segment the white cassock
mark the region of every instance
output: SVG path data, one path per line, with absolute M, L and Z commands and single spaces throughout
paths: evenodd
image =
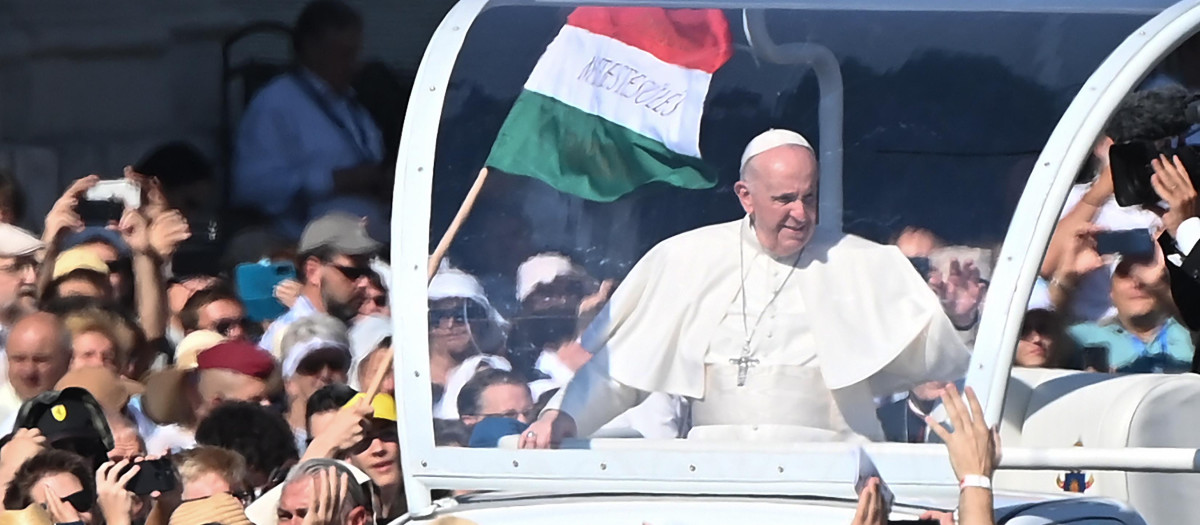
M 970 354 L 932 291 L 898 249 L 840 233 L 818 231 L 799 255 L 778 259 L 762 249 L 747 219 L 700 228 L 659 243 L 636 265 L 583 336 L 582 344 L 595 355 L 547 407 L 560 409 L 574 418 L 580 436 L 588 436 L 612 418 L 643 400 L 649 392 L 663 392 L 693 399 L 691 439 L 809 441 L 884 440 L 875 412 L 874 397 L 903 391 L 930 380 L 956 380 L 964 374 Z

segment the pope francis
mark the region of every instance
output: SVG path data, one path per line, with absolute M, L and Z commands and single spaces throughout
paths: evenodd
M 927 381 L 959 379 L 970 356 L 954 324 L 939 299 L 898 249 L 837 232 L 817 229 L 818 166 L 813 149 L 801 135 L 787 130 L 770 130 L 750 141 L 742 156 L 740 181 L 733 186 L 747 215 L 743 220 L 699 228 L 660 242 L 639 261 L 580 340 L 593 355 L 520 438 L 521 448 L 547 448 L 567 437 L 586 436 L 656 391 L 691 399 L 692 428 L 687 438 L 729 441 L 829 441 L 884 440 L 873 397 L 903 391 Z

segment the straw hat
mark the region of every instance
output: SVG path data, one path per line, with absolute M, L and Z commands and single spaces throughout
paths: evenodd
M 0 512 L 0 525 L 53 525 L 53 520 L 46 510 L 36 503 L 32 503 L 23 510 L 8 510 Z
M 141 391 L 140 384 L 122 378 L 109 369 L 100 367 L 86 367 L 69 371 L 59 380 L 54 389 L 60 391 L 69 387 L 77 387 L 88 391 L 97 401 L 107 414 L 114 415 L 119 414 L 125 407 L 131 397 Z
M 199 330 L 186 335 L 176 347 L 175 356 L 175 368 L 186 370 L 196 368 L 198 354 L 223 342 L 227 339 L 218 332 L 207 330 Z
M 170 516 L 169 525 L 204 525 L 210 523 L 219 523 L 223 525 L 252 525 L 247 517 L 240 501 L 230 494 L 220 493 L 209 497 L 185 502 L 180 505 Z

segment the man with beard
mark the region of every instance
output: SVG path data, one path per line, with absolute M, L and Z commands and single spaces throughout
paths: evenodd
M 314 313 L 326 313 L 348 324 L 356 315 L 365 298 L 370 272 L 369 259 L 381 246 L 368 235 L 363 220 L 348 214 L 336 212 L 321 217 L 308 224 L 301 236 L 297 268 L 302 281 L 301 293 L 289 311 L 272 323 L 264 335 L 260 345 L 279 357 L 280 340 L 287 327 L 296 320 Z

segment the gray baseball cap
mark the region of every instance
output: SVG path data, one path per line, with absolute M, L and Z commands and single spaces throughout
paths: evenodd
M 301 236 L 299 247 L 300 253 L 305 253 L 321 248 L 329 248 L 338 253 L 349 255 L 365 255 L 374 253 L 380 249 L 381 244 L 370 237 L 367 232 L 365 224 L 361 218 L 342 212 L 332 212 L 310 222 L 305 228 Z
M 32 255 L 44 247 L 43 243 L 35 236 L 31 233 L 18 227 L 8 224 L 0 224 L 0 257 L 16 257 Z

